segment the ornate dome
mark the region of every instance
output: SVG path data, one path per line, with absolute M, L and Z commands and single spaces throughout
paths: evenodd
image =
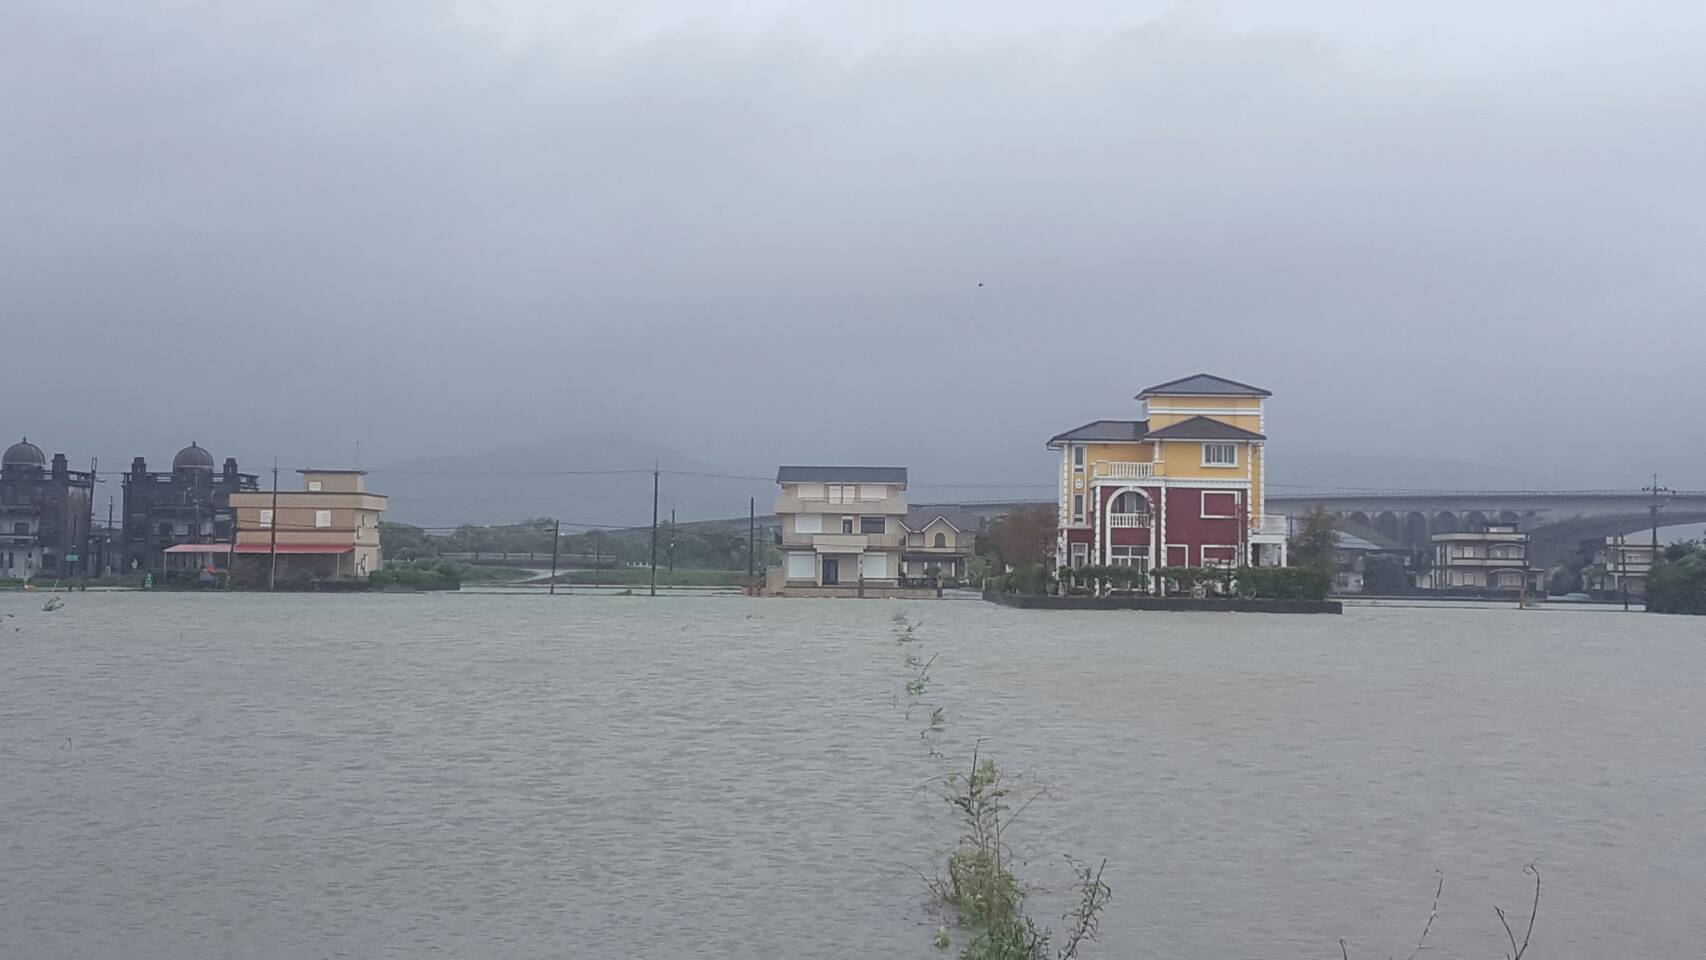
M 192 441 L 191 445 L 179 451 L 175 456 L 173 462 L 173 470 L 212 470 L 214 466 L 214 460 L 211 454 Z
M 11 445 L 0 457 L 0 465 L 8 467 L 45 467 L 46 459 L 45 454 L 41 449 L 24 438 L 18 443 Z

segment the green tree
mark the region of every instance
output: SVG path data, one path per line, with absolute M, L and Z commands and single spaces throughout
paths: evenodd
M 997 561 L 997 569 L 1004 569 L 1003 565 L 1018 567 L 1043 564 L 1054 544 L 1057 530 L 1057 514 L 1054 508 L 1045 506 L 1031 506 L 1017 509 L 995 520 L 991 525 L 987 539 Z
M 1318 504 L 1302 517 L 1296 532 L 1289 542 L 1288 553 L 1292 565 L 1306 568 L 1330 580 L 1337 575 L 1339 535 L 1335 517 Z
M 1365 593 L 1388 596 L 1405 594 L 1411 590 L 1412 584 L 1402 559 L 1388 554 L 1378 554 L 1367 557 L 1364 568 L 1363 589 Z
M 1647 588 L 1647 609 L 1652 612 L 1701 615 L 1706 614 L 1706 545 L 1698 541 L 1669 545 L 1661 553 L 1659 561 L 1650 572 Z
M 440 540 L 427 534 L 422 528 L 397 522 L 381 521 L 379 527 L 381 554 L 384 559 L 412 559 L 437 556 L 440 550 Z

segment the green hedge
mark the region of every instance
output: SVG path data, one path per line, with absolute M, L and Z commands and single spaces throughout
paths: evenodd
M 1243 598 L 1322 600 L 1327 594 L 1331 583 L 1319 574 L 1303 568 L 1283 567 L 1237 567 L 1171 566 L 1152 568 L 1147 575 L 1157 582 L 1148 592 L 1165 593 L 1160 581 L 1172 581 L 1186 592 L 1200 582 L 1211 593 L 1234 594 Z M 1097 566 L 1080 568 L 1066 572 L 1073 582 L 1080 584 L 1104 582 L 1116 589 L 1143 589 L 1149 585 L 1143 583 L 1144 575 L 1135 568 L 1122 566 Z
M 461 572 L 455 564 L 418 561 L 413 565 L 389 564 L 383 569 L 370 573 L 369 582 L 372 587 L 403 586 L 418 590 L 459 590 L 461 585 Z
M 1241 567 L 1234 572 L 1239 595 L 1244 597 L 1266 599 L 1325 600 L 1331 586 L 1331 579 L 1319 573 L 1304 567 Z

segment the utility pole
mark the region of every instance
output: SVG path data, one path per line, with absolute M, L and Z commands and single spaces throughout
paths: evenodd
M 595 548 L 594 581 L 594 587 L 601 586 L 602 548 L 602 530 L 595 529 L 593 533 Z
M 1618 565 L 1624 611 L 1628 612 L 1630 605 L 1627 570 L 1627 553 L 1625 547 L 1625 535 L 1617 534 L 1617 548 Z
M 279 523 L 278 510 L 278 476 L 279 470 L 276 457 L 274 457 L 272 472 L 272 492 L 269 530 L 270 528 L 270 545 L 269 552 L 270 556 L 268 586 L 269 591 L 276 591 L 277 551 L 277 531 Z
M 94 502 L 93 498 L 96 486 L 99 481 L 98 470 L 98 458 L 92 458 L 90 476 L 90 491 L 88 513 L 86 528 L 86 540 L 84 547 L 83 567 L 85 571 L 85 587 L 89 574 L 99 575 L 95 560 L 93 519 L 94 515 Z
M 654 491 L 652 517 L 650 551 L 650 595 L 655 597 L 657 582 L 657 555 L 659 471 L 654 464 L 653 476 L 654 480 Z
M 114 508 L 113 497 L 109 493 L 108 523 L 103 543 L 102 560 L 108 574 L 113 572 L 112 559 L 110 555 L 113 542 L 113 512 Z
M 670 516 L 669 539 L 667 554 L 668 569 L 673 573 L 675 569 L 675 552 L 677 543 L 676 532 L 676 509 L 672 507 Z
M 559 543 L 560 539 L 560 519 L 554 519 L 553 532 L 553 541 L 551 571 L 548 593 L 554 596 L 557 576 Z
M 1673 492 L 1659 485 L 1657 473 L 1654 472 L 1651 485 L 1645 489 L 1652 494 L 1652 500 L 1650 504 L 1651 546 L 1647 579 L 1644 588 L 1650 585 L 1651 572 L 1658 562 L 1659 552 L 1659 514 L 1661 507 L 1660 497 L 1662 493 Z
M 755 576 L 755 497 L 749 497 L 749 551 L 748 574 L 749 579 Z
M 235 567 L 235 557 L 237 553 L 237 545 L 239 529 L 237 508 L 232 507 L 230 511 L 231 515 L 231 528 L 227 559 L 225 585 L 224 589 L 230 590 L 234 579 Z

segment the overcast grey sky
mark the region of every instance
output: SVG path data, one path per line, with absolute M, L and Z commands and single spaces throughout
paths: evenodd
M 165 460 L 189 438 L 246 461 L 349 462 L 357 439 L 369 465 L 604 431 L 681 450 L 704 463 L 768 471 L 777 461 L 870 460 L 1047 483 L 1046 436 L 1098 416 L 1129 416 L 1138 387 L 1203 369 L 1270 387 L 1275 466 L 1318 482 L 1319 463 L 1402 456 L 1492 466 L 1498 483 L 1637 486 L 1655 468 L 1676 487 L 1706 487 L 1697 413 L 1705 402 L 1706 4 L 1264 2 L 1260 4 L 932 2 L 195 2 L 15 0 L 0 6 L 0 315 L 6 343 L 0 429 L 82 458 Z

